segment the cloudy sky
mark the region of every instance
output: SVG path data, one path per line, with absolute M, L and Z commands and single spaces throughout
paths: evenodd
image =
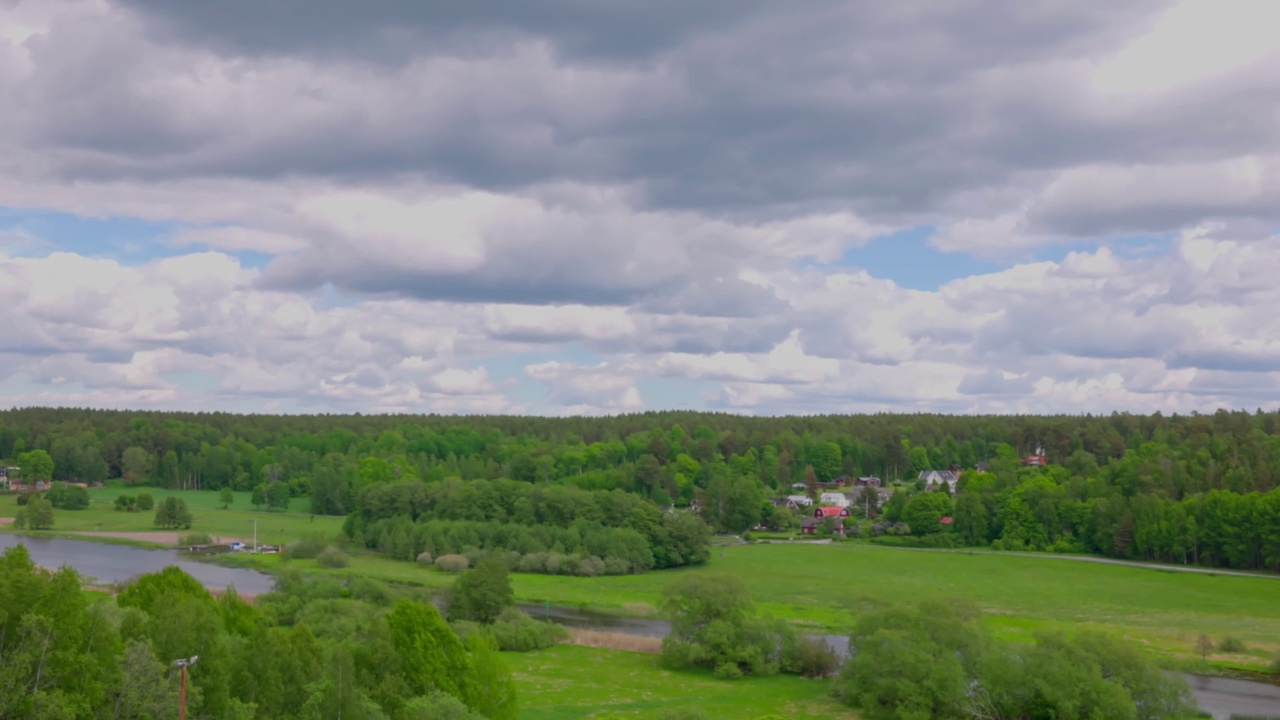
M 1152 0 L 682 1 L 312 0 L 0 0 L 0 406 L 55 405 L 287 412 L 608 413 L 683 407 L 758 413 L 923 410 L 950 412 L 1184 412 L 1280 405 L 1280 7 L 1276 0 Z

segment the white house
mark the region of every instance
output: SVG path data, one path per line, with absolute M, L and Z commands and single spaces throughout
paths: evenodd
M 846 508 L 850 505 L 850 501 L 848 497 L 842 493 L 834 492 L 821 493 L 819 501 L 823 506 L 832 506 L 842 508 Z
M 943 484 L 947 484 L 950 492 L 954 494 L 956 490 L 956 485 L 958 481 L 956 474 L 948 470 L 929 470 L 920 472 L 919 479 L 925 480 L 927 487 L 935 488 Z
M 811 506 L 813 502 L 812 499 L 804 495 L 791 495 L 786 499 L 793 501 L 798 506 L 803 506 L 807 507 Z

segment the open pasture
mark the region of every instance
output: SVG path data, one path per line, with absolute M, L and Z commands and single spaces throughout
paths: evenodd
M 1027 641 L 1037 630 L 1092 628 L 1126 637 L 1175 665 L 1200 660 L 1194 646 L 1202 633 L 1217 643 L 1229 635 L 1244 642 L 1245 652 L 1209 656 L 1217 666 L 1262 670 L 1280 650 L 1280 578 L 1187 573 L 1020 555 L 914 552 L 861 544 L 756 544 L 717 548 L 705 567 L 622 576 L 584 577 L 512 574 L 513 587 L 519 601 L 586 607 L 624 615 L 656 615 L 663 589 L 681 573 L 725 572 L 743 578 L 763 610 L 815 630 L 842 632 L 860 612 L 890 604 L 933 600 L 966 604 L 981 610 L 1000 638 Z M 348 569 L 333 572 L 362 574 L 387 580 L 436 587 L 450 586 L 454 576 L 416 565 L 375 556 L 354 556 Z M 294 562 L 303 569 L 321 571 L 309 561 Z M 275 564 L 273 558 L 253 559 Z
M 251 505 L 249 492 L 235 493 L 235 498 L 229 509 L 223 509 L 217 492 L 169 490 L 143 487 L 130 488 L 105 487 L 90 490 L 91 503 L 88 508 L 80 510 L 55 510 L 54 533 L 91 532 L 129 533 L 139 535 L 157 530 L 154 526 L 154 511 L 123 512 L 114 509 L 114 500 L 121 494 L 136 495 L 143 492 L 150 493 L 157 503 L 169 496 L 180 497 L 187 503 L 193 517 L 192 531 L 222 538 L 253 538 L 255 520 L 257 520 L 259 542 L 267 544 L 287 543 L 312 534 L 332 535 L 340 531 L 344 517 L 311 516 L 307 511 L 309 501 L 305 498 L 293 498 L 289 512 L 269 512 Z M 16 495 L 2 495 L 0 499 L 0 517 L 10 518 L 15 516 L 19 508 Z M 157 541 L 168 540 L 170 534 L 156 534 Z
M 815 719 L 851 720 L 858 716 L 829 697 L 829 683 L 792 676 L 777 676 L 734 681 L 716 679 L 706 672 L 662 670 L 655 654 L 562 645 L 550 649 L 527 653 L 503 653 L 517 680 L 521 720 L 554 720 L 605 719 L 647 720 L 659 718 L 665 710 L 700 709 L 712 720 Z

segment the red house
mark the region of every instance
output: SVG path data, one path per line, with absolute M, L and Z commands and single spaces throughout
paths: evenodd
M 813 517 L 817 519 L 822 519 L 827 517 L 840 518 L 847 518 L 851 516 L 848 508 L 844 508 L 832 506 L 821 506 L 814 509 L 813 513 Z
M 1039 467 L 1048 465 L 1047 457 L 1043 455 L 1033 455 L 1026 457 L 1023 461 L 1023 465 L 1030 467 Z

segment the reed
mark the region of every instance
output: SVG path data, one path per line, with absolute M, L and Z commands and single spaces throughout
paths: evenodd
M 636 652 L 657 653 L 661 651 L 662 640 L 658 637 L 636 635 L 618 632 L 588 629 L 571 629 L 569 643 L 586 647 L 613 649 Z

